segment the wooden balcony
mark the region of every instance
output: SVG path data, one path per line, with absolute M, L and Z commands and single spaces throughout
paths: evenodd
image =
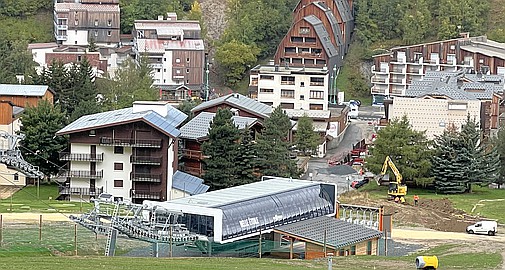
M 134 182 L 144 182 L 161 183 L 162 175 L 160 174 L 142 173 L 131 173 L 131 180 Z
M 58 177 L 62 177 L 79 178 L 102 178 L 103 176 L 103 170 L 97 171 L 76 170 L 75 170 L 71 170 L 69 171 L 65 171 L 62 173 L 58 175 Z
M 191 167 L 184 167 L 182 170 L 185 172 L 194 176 L 200 177 L 202 176 L 204 172 L 203 169 L 199 168 Z
M 160 200 L 161 198 L 161 191 L 154 192 L 148 191 L 135 190 L 133 191 L 132 192 L 132 198 L 135 199 L 145 199 L 156 200 Z
M 102 193 L 103 193 L 103 188 L 81 188 L 63 187 L 59 187 L 59 194 L 62 195 L 74 195 L 93 196 L 97 196 Z
M 105 137 L 101 137 L 100 140 L 100 145 L 119 146 L 133 147 L 142 148 L 161 148 L 162 144 L 162 140 L 160 139 L 151 139 L 149 140 L 143 139 L 121 138 Z
M 101 154 L 91 154 L 77 153 L 61 152 L 58 158 L 62 161 L 83 161 L 98 162 L 102 162 L 103 160 L 103 153 Z
M 130 161 L 132 164 L 143 165 L 153 165 L 157 166 L 161 165 L 162 159 L 162 157 L 143 156 L 139 156 L 134 155 L 130 156 Z
M 183 157 L 190 159 L 201 160 L 205 158 L 207 157 L 205 156 L 204 156 L 202 151 L 198 150 L 182 149 L 181 148 L 180 152 Z

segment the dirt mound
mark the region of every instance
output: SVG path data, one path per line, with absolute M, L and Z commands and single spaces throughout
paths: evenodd
M 393 223 L 397 226 L 419 226 L 440 231 L 453 232 L 465 232 L 467 226 L 475 222 L 476 218 L 466 214 L 461 210 L 455 209 L 452 204 L 447 198 L 441 199 L 429 199 L 423 200 L 421 197 L 418 207 L 407 203 L 401 204 L 386 200 L 371 200 L 366 192 L 350 192 L 350 194 L 346 194 L 340 197 L 341 202 L 344 203 L 377 207 L 382 205 L 386 214 L 393 214 Z

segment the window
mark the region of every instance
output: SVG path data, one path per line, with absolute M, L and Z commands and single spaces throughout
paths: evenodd
M 345 255 L 344 250 L 345 249 L 340 249 L 338 255 L 340 256 L 344 256 Z
M 74 44 L 77 45 L 77 41 L 74 41 Z
M 304 82 L 300 82 L 300 87 L 304 87 Z
M 124 152 L 124 148 L 121 146 L 115 146 L 114 149 L 114 154 L 123 154 Z
M 260 75 L 260 80 L 274 80 L 274 76 L 268 75 Z
M 75 19 L 75 25 L 78 25 L 79 23 L 78 19 Z M 77 33 L 77 30 L 76 31 Z
M 286 47 L 284 48 L 285 52 L 286 53 L 296 53 L 296 47 Z
M 98 36 L 98 30 L 95 30 L 94 33 L 95 36 Z
M 190 58 L 188 57 L 186 60 L 186 62 L 190 63 L 188 62 L 190 62 Z
M 303 42 L 303 37 L 296 37 L 292 36 L 291 38 L 291 42 Z
M 294 103 L 280 103 L 281 108 L 286 109 L 294 109 Z
M 188 69 L 190 68 L 186 69 L 186 73 L 190 73 L 190 69 Z
M 311 90 L 310 93 L 310 99 L 324 99 L 324 91 L 317 91 Z
M 316 65 L 326 65 L 326 60 L 322 59 L 316 59 Z
M 299 53 L 310 53 L 310 48 L 298 48 Z
M 300 100 L 304 100 L 304 95 L 300 95 Z
M 260 93 L 273 93 L 273 89 L 270 89 L 260 88 Z
M 180 58 L 176 58 L 175 61 L 176 63 L 180 63 L 181 62 Z
M 295 77 L 293 76 L 281 76 L 281 85 L 295 85 Z
M 176 74 L 180 74 L 181 73 L 180 69 L 177 69 L 176 72 Z
M 99 24 L 98 20 L 96 19 L 95 18 L 94 25 L 96 26 L 100 25 Z
M 107 35 L 110 36 L 111 36 L 112 32 L 113 31 L 107 31 Z
M 123 180 L 119 180 L 115 179 L 114 182 L 114 187 L 123 187 Z
M 189 84 L 189 79 L 187 79 L 186 82 L 186 84 Z
M 96 131 L 94 130 L 90 130 L 89 132 L 89 136 L 96 136 Z
M 18 180 L 19 182 L 19 174 L 17 173 L 14 174 L 14 179 L 13 180 L 17 182 Z
M 310 28 L 308 27 L 300 27 L 299 32 L 299 34 L 310 34 Z
M 82 56 L 80 55 L 77 56 L 77 60 L 79 63 L 82 59 Z
M 156 69 L 156 70 L 158 73 L 161 72 L 161 69 Z
M 117 162 L 119 163 L 114 163 L 114 170 L 118 170 L 119 171 L 123 170 L 123 163 Z
M 311 77 L 310 80 L 310 86 L 324 86 L 324 78 L 322 77 Z
M 291 62 L 295 64 L 302 64 L 302 58 L 292 58 Z
M 284 98 L 293 98 L 294 100 L 295 96 L 295 91 L 293 90 L 281 89 L 281 97 Z
M 163 58 L 163 61 L 166 62 L 166 58 Z
M 372 255 L 372 241 L 368 241 L 367 244 L 367 248 L 366 252 L 368 252 L 365 254 L 369 255 Z
M 350 255 L 356 255 L 356 245 L 352 245 L 354 246 L 351 246 L 351 250 Z
M 112 25 L 112 21 L 110 18 L 107 23 L 108 26 L 111 26 Z
M 166 69 L 163 69 L 163 72 L 166 72 Z
M 316 38 L 312 37 L 306 37 L 305 40 L 306 43 L 316 43 Z

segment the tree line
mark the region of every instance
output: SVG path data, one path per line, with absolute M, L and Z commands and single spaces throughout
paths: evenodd
M 293 124 L 280 106 L 273 110 L 269 118 L 265 119 L 262 130 L 255 134 L 247 128 L 239 130 L 232 120 L 232 113 L 227 109 L 219 109 L 211 123 L 209 130 L 208 140 L 202 144 L 202 148 L 204 156 L 205 172 L 203 177 L 206 183 L 210 185 L 212 189 L 220 189 L 259 181 L 262 176 L 273 176 L 298 178 L 301 173 L 298 169 L 295 160 L 291 158 L 290 152 L 293 146 L 287 138 Z M 313 131 L 313 126 L 310 118 L 305 116 L 299 119 L 298 125 L 297 136 L 294 142 L 296 148 L 306 155 L 315 154 L 319 143 L 319 135 Z
M 469 32 L 473 35 L 485 34 L 489 9 L 488 1 L 471 0 L 362 0 L 356 0 L 356 33 L 360 41 L 367 45 L 382 41 L 389 40 L 400 39 L 407 45 L 419 43 L 429 39 L 435 39 L 441 40 L 459 37 L 460 32 Z
M 426 139 L 425 132 L 413 131 L 405 115 L 403 118 L 394 120 L 386 127 L 378 131 L 377 138 L 370 150 L 370 156 L 367 160 L 366 168 L 375 173 L 380 173 L 385 156 L 390 156 L 405 180 L 416 186 L 433 186 L 439 193 L 464 193 L 472 191 L 472 185 L 478 185 L 483 186 L 492 183 L 505 184 L 505 170 L 501 168 L 505 167 L 505 129 L 501 128 L 496 139 L 488 139 L 484 138 L 478 124 L 469 116 L 459 131 L 452 125 L 432 141 Z

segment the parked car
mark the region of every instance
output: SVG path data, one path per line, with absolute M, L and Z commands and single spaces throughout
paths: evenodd
M 495 221 L 481 221 L 479 222 L 478 222 L 473 225 L 468 226 L 466 230 L 468 234 L 475 234 L 473 233 L 480 234 L 487 234 L 491 236 L 495 235 L 497 232 L 497 222 Z

